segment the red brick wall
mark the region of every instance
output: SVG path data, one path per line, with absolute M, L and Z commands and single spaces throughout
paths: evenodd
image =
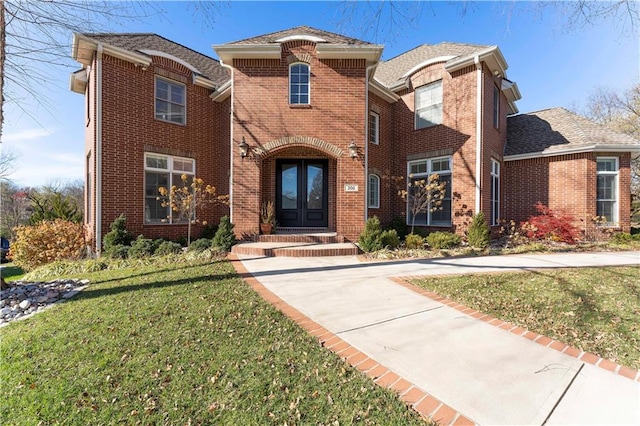
M 356 238 L 363 228 L 365 209 L 364 153 L 365 133 L 365 73 L 366 65 L 364 60 L 318 60 L 315 49 L 315 43 L 306 41 L 293 41 L 282 44 L 281 59 L 234 59 L 234 71 L 233 140 L 236 145 L 244 138 L 252 149 L 259 149 L 273 142 L 286 140 L 290 147 L 270 151 L 264 155 L 254 155 L 241 160 L 236 148 L 233 152 L 233 219 L 238 236 L 247 237 L 258 232 L 261 201 L 275 198 L 275 188 L 272 181 L 274 159 L 279 158 L 294 158 L 314 156 L 331 159 L 329 191 L 330 210 L 336 206 L 329 218 L 329 228 L 351 239 Z M 309 62 L 311 75 L 310 106 L 289 105 L 288 90 L 289 55 Z M 349 157 L 347 148 L 352 140 L 362 149 L 361 157 L 355 161 Z M 324 142 L 328 147 L 319 150 L 308 144 L 296 142 L 293 136 L 305 141 L 312 139 Z M 344 193 L 344 183 L 358 184 L 360 192 Z M 295 146 L 307 149 L 296 150 Z
M 596 216 L 596 156 L 619 157 L 619 213 L 620 229 L 629 233 L 630 227 L 630 199 L 629 195 L 630 179 L 630 153 L 581 153 L 560 156 L 512 161 L 505 162 L 503 181 L 505 195 L 505 219 L 521 222 L 536 214 L 535 205 L 538 201 L 554 210 L 564 212 L 575 217 L 574 225 L 583 230 L 592 225 L 592 218 Z
M 405 181 L 399 176 L 404 174 L 392 169 L 392 156 L 397 155 L 394 150 L 398 142 L 393 131 L 394 115 L 394 106 L 374 94 L 369 93 L 369 111 L 379 114 L 379 145 L 368 143 L 368 174 L 377 174 L 380 179 L 380 208 L 368 208 L 368 217 L 377 216 L 383 224 L 390 222 L 395 216 L 397 210 L 393 203 L 403 203 L 397 192 L 402 189 Z
M 187 225 L 144 224 L 144 152 L 152 152 L 187 157 L 195 159 L 197 176 L 216 187 L 220 195 L 228 193 L 229 143 L 227 114 L 230 102 L 216 103 L 209 98 L 210 90 L 192 84 L 192 72 L 182 65 L 161 57 L 153 57 L 153 64 L 144 70 L 127 62 L 105 55 L 103 61 L 103 130 L 102 139 L 103 147 L 102 200 L 102 222 L 103 234 L 107 232 L 112 221 L 123 212 L 127 218 L 127 227 L 134 235 L 143 234 L 147 237 L 179 238 L 187 235 Z M 186 126 L 155 120 L 154 101 L 154 87 L 156 74 L 186 84 Z M 209 206 L 197 217 L 215 225 L 228 210 L 226 206 Z M 200 231 L 197 227 L 191 232 L 197 236 Z

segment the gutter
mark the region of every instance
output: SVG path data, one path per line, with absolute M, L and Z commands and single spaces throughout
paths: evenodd
M 367 66 L 365 72 L 365 114 L 364 139 L 365 149 L 364 172 L 364 222 L 366 223 L 368 216 L 368 188 L 369 184 L 368 175 L 368 165 L 369 143 L 369 121 L 370 117 L 369 110 L 369 77 L 371 70 L 375 69 L 378 64 L 374 62 L 374 64 Z M 380 122 L 378 122 L 378 126 L 380 127 Z
M 230 103 L 230 141 L 229 139 L 230 147 L 229 187 L 229 217 L 232 224 L 233 222 L 233 182 L 234 168 L 233 161 L 234 143 L 233 144 L 234 127 L 234 70 L 232 66 L 225 64 L 221 57 L 219 62 L 222 67 L 228 69 L 230 72 L 230 81 L 221 86 L 221 92 L 226 93 L 227 88 L 229 88 L 231 98 Z M 217 96 L 214 97 L 215 91 L 210 97 L 215 101 L 222 101 L 221 97 Z
M 543 151 L 530 153 L 509 155 L 503 157 L 503 161 L 513 161 L 556 156 L 590 152 L 616 152 L 614 153 L 622 152 L 630 152 L 633 159 L 634 157 L 633 152 L 640 157 L 640 146 L 621 145 L 593 144 L 594 145 L 582 146 L 563 150 L 543 152 Z
M 95 233 L 96 239 L 95 243 L 96 247 L 96 255 L 101 256 L 102 224 L 102 135 L 102 87 L 103 69 L 102 64 L 103 46 L 100 42 L 97 46 L 96 55 L 96 143 L 96 184 L 94 189 L 95 193 L 96 207 L 96 229 Z
M 476 174 L 475 181 L 475 212 L 477 215 L 480 211 L 481 205 L 481 187 L 482 151 L 482 78 L 483 76 L 482 63 L 478 54 L 474 58 L 474 62 L 476 66 L 477 83 L 476 92 L 477 97 L 476 104 L 476 165 L 475 169 Z

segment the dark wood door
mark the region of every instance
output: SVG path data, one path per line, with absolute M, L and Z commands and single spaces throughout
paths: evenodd
M 327 227 L 328 219 L 328 202 L 327 198 L 328 180 L 328 165 L 327 160 L 306 160 L 296 159 L 286 160 L 277 160 L 276 167 L 277 172 L 276 187 L 276 214 L 279 227 Z

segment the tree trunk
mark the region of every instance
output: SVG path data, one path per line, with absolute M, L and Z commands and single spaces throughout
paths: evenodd
M 4 0 L 0 0 L 0 139 L 1 141 L 3 127 L 4 117 L 3 111 L 4 97 L 4 87 L 5 65 L 5 55 L 6 49 L 5 45 L 6 41 L 6 33 L 5 10 L 5 5 Z

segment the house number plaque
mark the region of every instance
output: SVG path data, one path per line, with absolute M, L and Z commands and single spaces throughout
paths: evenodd
M 345 192 L 358 192 L 358 185 L 356 184 L 345 184 L 344 188 Z

